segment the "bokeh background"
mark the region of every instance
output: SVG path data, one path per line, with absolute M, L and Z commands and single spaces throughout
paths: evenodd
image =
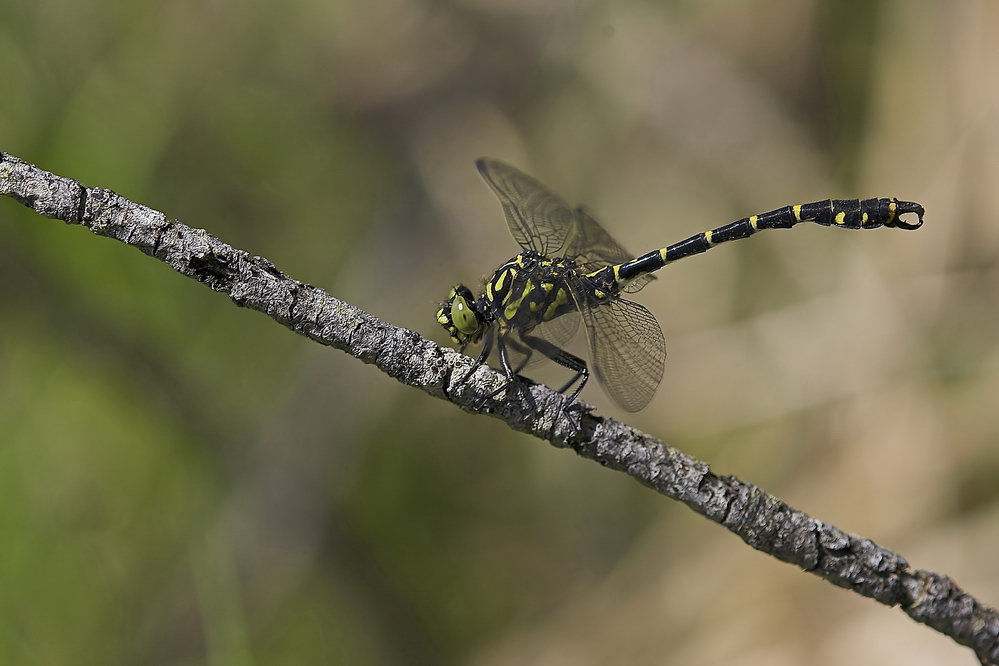
M 658 316 L 669 344 L 666 376 L 651 406 L 639 415 L 620 414 L 593 383 L 583 398 L 726 472 L 761 485 L 802 510 L 903 553 L 914 566 L 946 573 L 984 602 L 999 606 L 999 84 L 999 4 L 983 0 L 540 1 L 536 0 L 293 0 L 286 2 L 83 0 L 0 0 L 0 149 L 91 186 L 106 187 L 211 233 L 388 321 L 448 343 L 432 314 L 453 283 L 477 281 L 516 252 L 497 203 L 472 166 L 481 154 L 506 159 L 592 211 L 636 255 L 749 214 L 828 197 L 895 196 L 924 203 L 928 220 L 920 231 L 843 232 L 815 227 L 769 233 L 672 266 L 638 298 Z M 307 341 L 133 250 L 0 200 L 0 663 L 9 664 L 852 664 L 973 664 L 971 653 L 908 618 L 753 551 L 726 531 L 617 474 L 396 383 L 344 354 Z

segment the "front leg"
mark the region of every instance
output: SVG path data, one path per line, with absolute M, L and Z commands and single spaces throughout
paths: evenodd
M 471 368 L 455 385 L 460 386 L 466 382 L 478 368 L 484 364 L 491 352 L 494 339 L 494 329 L 490 328 L 486 333 L 484 338 L 482 351 Z
M 507 336 L 502 333 L 496 337 L 497 350 L 503 372 L 507 379 L 506 383 L 482 398 L 476 409 L 481 409 L 486 402 L 505 390 L 516 380 L 516 372 L 511 366 L 507 349 L 508 342 L 512 345 L 520 345 L 512 340 L 508 341 Z M 523 364 L 519 364 L 517 370 L 522 368 Z

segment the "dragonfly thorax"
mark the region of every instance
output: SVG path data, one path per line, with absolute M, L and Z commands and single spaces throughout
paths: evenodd
M 577 309 L 569 288 L 569 281 L 581 271 L 572 259 L 566 257 L 546 258 L 532 250 L 527 250 L 501 265 L 485 282 L 478 300 L 466 286 L 458 285 L 452 289 L 447 300 L 437 312 L 437 319 L 457 344 L 466 345 L 478 342 L 492 325 L 497 322 L 502 328 L 527 332 L 543 322 L 551 320 Z

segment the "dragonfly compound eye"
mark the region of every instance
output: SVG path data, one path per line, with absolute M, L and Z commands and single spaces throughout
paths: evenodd
M 456 343 L 464 345 L 477 340 L 483 332 L 484 326 L 481 315 L 474 307 L 474 297 L 470 290 L 462 284 L 451 290 L 447 300 L 436 313 L 437 320 Z
M 477 333 L 480 327 L 480 323 L 478 315 L 464 296 L 458 294 L 452 299 L 450 312 L 453 325 L 458 331 L 465 336 L 470 337 Z

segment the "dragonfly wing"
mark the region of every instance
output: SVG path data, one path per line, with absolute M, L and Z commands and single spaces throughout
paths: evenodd
M 573 310 L 553 319 L 543 322 L 536 327 L 536 332 L 547 341 L 558 347 L 562 347 L 573 338 L 578 330 L 580 321 L 580 315 L 578 310 Z
M 577 221 L 566 243 L 566 256 L 572 258 L 588 272 L 593 272 L 605 267 L 624 263 L 636 257 L 624 248 L 592 217 L 588 213 L 584 207 L 580 206 L 576 210 Z M 637 292 L 655 278 L 651 275 L 644 275 L 632 281 L 622 289 L 629 293 Z
M 639 291 L 643 288 L 650 282 L 657 278 L 651 274 L 647 274 L 634 279 L 622 287 L 622 291 L 629 293 L 634 293 Z
M 504 163 L 488 158 L 477 159 L 476 165 L 483 178 L 500 199 L 511 233 L 522 248 L 534 250 L 545 256 L 557 253 L 562 249 L 567 235 L 576 222 L 576 216 L 564 201 L 535 179 Z
M 596 303 L 584 293 L 586 286 L 581 280 L 578 286 L 577 302 L 591 304 L 580 308 L 590 353 L 592 369 L 607 393 L 619 407 L 629 412 L 638 412 L 650 402 L 662 378 L 666 354 L 666 345 L 659 325 L 652 313 L 641 305 L 621 298 L 613 298 L 608 301 Z

